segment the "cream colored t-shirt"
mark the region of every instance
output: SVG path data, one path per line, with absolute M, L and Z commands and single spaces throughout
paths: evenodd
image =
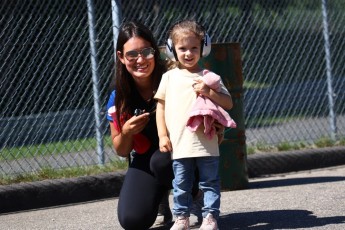
M 156 99 L 165 100 L 165 120 L 173 149 L 172 154 L 173 159 L 196 157 L 215 156 L 219 156 L 218 138 L 216 134 L 210 141 L 204 134 L 204 126 L 200 125 L 196 132 L 192 132 L 187 129 L 186 125 L 189 118 L 189 113 L 197 97 L 192 86 L 195 81 L 192 80 L 202 75 L 202 71 L 198 73 L 190 73 L 184 69 L 175 68 L 163 74 L 159 87 L 154 97 Z M 222 81 L 221 82 L 221 93 L 230 95 Z

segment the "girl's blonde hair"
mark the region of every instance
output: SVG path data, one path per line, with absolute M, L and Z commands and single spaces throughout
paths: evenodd
M 201 25 L 194 20 L 187 19 L 178 22 L 173 25 L 170 30 L 169 37 L 172 41 L 175 44 L 178 40 L 191 35 L 191 34 L 201 39 L 199 40 L 203 42 L 205 35 L 205 31 L 202 25 Z

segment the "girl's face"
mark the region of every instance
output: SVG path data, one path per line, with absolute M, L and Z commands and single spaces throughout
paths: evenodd
M 198 66 L 198 62 L 200 59 L 201 42 L 199 38 L 198 38 L 194 35 L 190 35 L 190 36 L 179 39 L 178 39 L 176 43 L 174 43 L 175 48 L 179 63 L 182 68 L 186 69 L 191 72 L 196 72 L 200 71 L 200 67 Z
M 140 37 L 133 37 L 124 44 L 123 49 L 123 53 L 117 51 L 117 55 L 120 61 L 125 65 L 127 70 L 132 76 L 136 82 L 149 79 L 154 69 L 155 65 L 154 52 L 151 47 L 151 43 Z

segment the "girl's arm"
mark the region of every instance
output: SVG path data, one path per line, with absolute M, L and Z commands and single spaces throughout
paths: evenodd
M 204 95 L 209 98 L 215 103 L 222 107 L 222 108 L 226 110 L 230 110 L 233 106 L 233 104 L 232 99 L 230 95 L 222 94 L 224 93 L 217 92 L 211 89 L 209 90 L 209 95 Z
M 158 133 L 159 139 L 159 143 L 160 151 L 163 152 L 168 152 L 172 151 L 172 145 L 168 136 L 168 131 L 166 126 L 165 117 L 165 101 L 163 100 L 158 99 L 156 111 L 156 120 Z
M 231 109 L 233 106 L 233 104 L 231 96 L 216 91 L 207 86 L 201 79 L 196 79 L 195 82 L 194 86 L 193 84 L 194 92 L 195 92 L 202 95 L 207 97 L 220 106 L 224 109 L 227 110 Z

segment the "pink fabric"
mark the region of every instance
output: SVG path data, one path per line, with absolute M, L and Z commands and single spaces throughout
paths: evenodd
M 199 95 L 196 100 L 193 106 L 189 116 L 190 116 L 187 122 L 187 127 L 190 131 L 195 132 L 202 123 L 204 126 L 204 132 L 206 136 L 211 140 L 216 133 L 215 126 L 212 124 L 216 121 L 226 127 L 236 128 L 237 127 L 235 122 L 225 110 L 206 97 Z M 219 92 L 220 90 L 220 76 L 208 71 L 209 70 L 204 70 L 203 74 L 204 74 L 203 78 L 202 78 L 206 85 L 215 90 Z

